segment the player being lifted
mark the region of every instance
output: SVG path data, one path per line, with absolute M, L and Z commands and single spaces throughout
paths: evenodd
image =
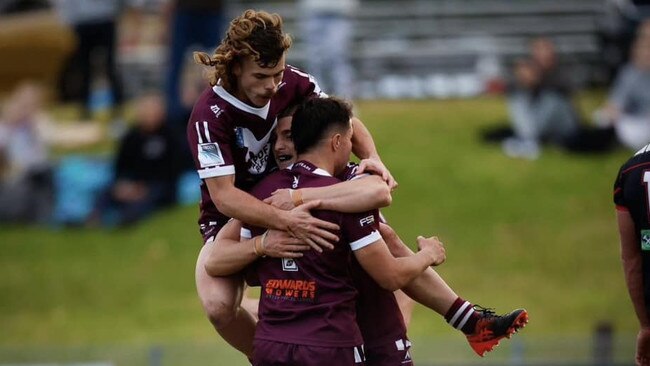
M 273 160 L 269 161 L 270 149 L 269 141 L 279 112 L 309 97 L 317 97 L 323 95 L 318 86 L 308 74 L 285 64 L 286 53 L 291 44 L 291 38 L 282 31 L 282 19 L 276 14 L 248 10 L 231 22 L 225 37 L 212 56 L 204 53 L 195 53 L 195 60 L 212 68 L 209 87 L 201 95 L 195 105 L 188 124 L 187 136 L 201 181 L 201 195 L 199 224 L 204 243 L 211 242 L 230 217 L 259 226 L 286 231 L 318 251 L 321 246 L 329 249 L 338 238 L 328 230 L 338 230 L 338 225 L 312 217 L 308 211 L 317 205 L 312 203 L 291 211 L 280 210 L 258 200 L 246 192 L 275 165 Z M 238 276 L 213 278 L 205 272 L 204 265 L 208 250 L 202 248 L 197 260 L 196 275 L 197 291 L 210 321 L 221 336 L 241 352 L 251 356 L 250 342 L 255 328 L 255 320 L 250 313 L 239 306 L 244 281 Z M 369 132 L 358 119 L 354 119 L 353 151 L 359 158 L 368 159 L 393 188 L 396 184 L 380 160 Z
M 509 336 L 527 322 L 527 313 L 523 310 L 517 310 L 503 316 L 497 316 L 489 310 L 476 307 L 458 297 L 434 270 L 429 268 L 407 286 L 404 290 L 417 301 L 444 316 L 450 324 L 465 333 L 470 344 L 477 354 L 481 355 L 490 350 L 504 337 Z M 355 281 L 359 291 L 357 318 L 363 335 L 368 365 L 398 365 L 408 353 L 409 342 L 406 336 L 406 329 L 397 309 L 396 298 L 406 298 L 401 292 L 392 293 L 381 288 L 363 271 L 355 270 Z M 323 209 L 347 212 L 357 212 L 383 206 L 388 202 L 386 185 L 377 176 L 355 175 L 356 166 L 350 163 L 338 177 L 348 182 L 327 187 L 292 190 L 285 189 L 274 192 L 273 196 L 266 200 L 286 209 L 292 208 L 297 197 L 297 203 L 319 200 Z M 206 265 L 207 272 L 213 275 L 226 275 L 237 272 L 257 258 L 253 247 L 254 241 L 239 246 L 238 223 L 234 221 L 228 224 L 213 246 L 212 254 Z M 291 115 L 278 119 L 274 152 L 278 165 L 282 169 L 289 167 L 297 159 L 291 132 Z M 300 258 L 302 248 L 290 246 L 282 241 L 290 238 L 270 230 L 260 254 L 288 258 Z M 380 232 L 394 255 L 407 257 L 413 254 L 388 225 L 380 224 Z M 410 317 L 410 307 L 402 310 L 407 321 Z M 309 124 L 309 120 L 298 123 Z M 427 240 L 419 237 L 418 241 Z
M 650 366 L 650 211 L 650 144 L 641 149 L 620 168 L 614 186 L 614 202 L 616 206 L 621 249 L 621 254 L 627 287 L 640 325 L 640 330 L 638 334 L 635 360 L 637 365 Z
M 436 265 L 444 261 L 444 250 L 438 241 L 434 239 L 420 241 L 421 249 L 417 254 L 402 258 L 393 258 L 379 233 L 379 216 L 377 209 L 359 213 L 347 214 L 329 210 L 314 211 L 314 216 L 339 225 L 341 238 L 332 249 L 318 253 L 309 249 L 299 260 L 267 257 L 258 259 L 249 270 L 253 272 L 252 281 L 259 281 L 262 287 L 257 328 L 255 335 L 253 365 L 299 365 L 312 366 L 364 364 L 363 341 L 356 320 L 356 289 L 350 273 L 351 254 L 374 280 L 389 291 L 394 291 L 406 285 L 431 265 Z M 300 104 L 296 112 L 292 132 L 296 138 L 297 162 L 287 169 L 283 169 L 266 177 L 250 193 L 261 199 L 267 198 L 278 188 L 295 188 L 328 186 L 340 182 L 334 175 L 343 174 L 350 157 L 353 130 L 347 105 L 333 98 L 316 98 Z M 253 249 L 262 250 L 265 228 L 244 224 L 241 233 L 243 238 L 257 236 L 253 241 Z M 409 354 L 392 364 L 411 364 Z M 392 318 L 400 318 L 399 310 L 395 305 L 393 314 L 380 314 Z M 396 339 L 388 339 L 394 348 Z M 406 342 L 404 334 L 399 341 Z

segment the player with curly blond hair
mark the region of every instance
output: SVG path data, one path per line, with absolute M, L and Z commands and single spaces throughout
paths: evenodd
M 286 54 L 291 45 L 291 37 L 283 32 L 281 16 L 261 11 L 248 10 L 231 22 L 225 37 L 212 56 L 205 53 L 195 53 L 194 58 L 198 63 L 211 67 L 210 84 L 196 102 L 187 127 L 187 136 L 198 173 L 202 181 L 199 224 L 204 244 L 198 257 L 195 275 L 198 293 L 208 317 L 219 334 L 235 348 L 250 357 L 252 353 L 252 340 L 255 329 L 255 320 L 252 313 L 240 307 L 244 285 L 241 275 L 225 277 L 212 277 L 205 271 L 205 261 L 221 228 L 232 218 L 257 226 L 286 231 L 295 239 L 286 243 L 287 247 L 307 246 L 319 251 L 330 248 L 339 238 L 331 231 L 339 229 L 335 224 L 312 217 L 308 211 L 318 206 L 319 202 L 308 203 L 290 211 L 280 210 L 262 202 L 247 193 L 253 186 L 276 167 L 270 153 L 270 138 L 277 122 L 278 113 L 309 98 L 325 96 L 314 79 L 306 73 L 285 63 Z M 394 189 L 396 183 L 380 159 L 371 136 L 361 121 L 353 117 L 353 151 L 361 160 L 361 170 L 373 168 Z

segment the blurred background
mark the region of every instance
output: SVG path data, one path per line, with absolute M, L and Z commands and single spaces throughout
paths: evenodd
M 191 51 L 213 52 L 230 20 L 248 7 L 280 13 L 294 41 L 287 61 L 315 75 L 326 92 L 354 99 L 356 112 L 371 131 L 382 158 L 400 184 L 385 215 L 404 241 L 415 247 L 416 235 L 438 235 L 446 244 L 448 261 L 437 270 L 461 297 L 503 313 L 521 306 L 530 311 L 530 326 L 481 360 L 475 356 L 462 336 L 431 311 L 417 306 L 409 331 L 417 365 L 633 365 L 637 321 L 624 284 L 612 196 L 613 182 L 621 164 L 650 138 L 650 1 L 614 0 L 339 0 L 213 1 L 153 0 L 0 0 L 0 365 L 247 365 L 246 359 L 221 341 L 204 315 L 194 289 L 194 265 L 201 243 L 198 227 L 198 181 L 185 140 L 185 125 L 195 99 L 206 85 L 202 69 L 192 62 Z

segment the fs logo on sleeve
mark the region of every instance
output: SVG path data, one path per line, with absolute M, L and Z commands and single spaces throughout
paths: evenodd
M 375 221 L 374 216 L 372 215 L 359 219 L 359 223 L 361 227 L 373 224 Z
M 220 165 L 224 164 L 224 160 L 221 152 L 219 147 L 217 143 L 204 143 L 198 145 L 198 159 L 202 168 Z

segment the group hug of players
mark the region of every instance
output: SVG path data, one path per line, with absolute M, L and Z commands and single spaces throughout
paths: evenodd
M 253 365 L 387 365 L 413 365 L 406 328 L 414 300 L 441 315 L 452 326 L 465 334 L 472 349 L 480 356 L 527 324 L 529 314 L 521 308 L 501 316 L 460 298 L 431 267 L 445 262 L 444 245 L 435 237 L 417 237 L 418 252 L 414 253 L 383 219 L 378 209 L 389 205 L 397 184 L 380 159 L 369 131 L 359 119 L 353 116 L 348 102 L 326 95 L 310 75 L 284 62 L 292 39 L 283 31 L 281 18 L 277 14 L 248 10 L 233 20 L 215 54 L 195 53 L 195 60 L 210 68 L 210 85 L 197 100 L 188 124 L 187 136 L 201 181 L 200 226 L 203 243 L 196 265 L 196 285 L 203 307 L 219 335 L 248 358 Z M 259 300 L 244 297 L 245 285 L 262 287 Z M 359 165 L 349 163 L 351 152 L 360 159 Z

